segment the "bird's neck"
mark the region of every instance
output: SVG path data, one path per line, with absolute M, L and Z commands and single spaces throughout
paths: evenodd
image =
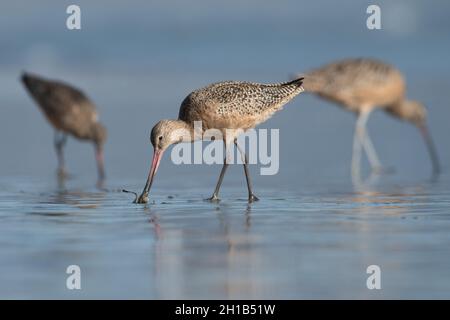
M 386 110 L 392 115 L 403 120 L 407 120 L 408 112 L 407 104 L 405 101 L 401 100 L 394 103 L 389 106 L 388 106 Z
M 202 135 L 202 131 L 201 130 L 198 126 L 194 126 L 194 124 L 189 123 L 183 120 L 173 120 L 174 126 L 172 130 L 176 130 L 176 132 L 180 134 L 182 142 L 193 142 L 193 141 L 201 139 Z

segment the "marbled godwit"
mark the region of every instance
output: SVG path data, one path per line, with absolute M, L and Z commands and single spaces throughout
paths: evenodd
M 366 125 L 369 116 L 374 109 L 379 108 L 398 118 L 409 122 L 418 127 L 424 138 L 431 157 L 434 174 L 438 174 L 440 170 L 437 154 L 426 124 L 426 108 L 419 102 L 405 99 L 405 82 L 401 73 L 394 67 L 380 61 L 369 59 L 347 59 L 318 68 L 306 73 L 304 85 L 305 91 L 309 92 L 336 103 L 357 114 L 357 119 L 354 137 L 352 163 L 352 176 L 355 178 L 359 177 L 360 169 L 361 150 L 364 148 L 373 171 L 381 170 L 381 163 L 367 132 Z
M 150 139 L 154 149 L 153 158 L 147 181 L 141 195 L 135 201 L 139 203 L 148 203 L 148 194 L 164 151 L 171 145 L 180 142 L 192 142 L 194 135 L 194 121 L 202 121 L 202 130 L 211 129 L 220 130 L 226 147 L 233 142 L 238 149 L 242 156 L 248 191 L 249 203 L 259 199 L 253 193 L 248 167 L 248 159 L 244 151 L 238 146 L 236 138 L 240 131 L 252 128 L 266 120 L 303 90 L 302 84 L 303 77 L 289 82 L 276 84 L 263 84 L 232 81 L 216 83 L 190 93 L 181 104 L 177 120 L 161 120 L 152 129 Z M 209 200 L 217 200 L 220 187 L 228 165 L 226 156 L 214 193 Z M 233 136 L 228 133 L 230 129 L 237 133 Z M 181 131 L 189 133 L 185 136 L 180 135 Z
M 22 80 L 29 93 L 39 106 L 48 120 L 55 129 L 55 137 L 54 144 L 56 149 L 58 160 L 58 175 L 62 178 L 65 174 L 63 148 L 66 142 L 68 133 L 79 139 L 84 140 L 90 140 L 94 143 L 98 170 L 98 182 L 101 186 L 105 176 L 104 170 L 103 149 L 103 145 L 106 139 L 106 128 L 98 122 L 98 116 L 94 104 L 79 90 L 59 81 L 52 81 L 33 75 L 26 73 L 22 73 Z

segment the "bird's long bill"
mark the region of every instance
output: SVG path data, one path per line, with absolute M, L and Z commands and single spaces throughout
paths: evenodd
M 97 164 L 98 172 L 98 180 L 100 184 L 104 182 L 105 177 L 104 158 L 103 148 L 101 147 L 96 147 L 95 154 Z
M 154 149 L 154 152 L 151 167 L 148 176 L 146 184 L 142 193 L 142 195 L 148 194 L 153 182 L 154 178 L 155 175 L 158 169 L 163 153 L 163 151 L 161 150 Z
M 440 172 L 440 165 L 439 160 L 434 143 L 428 129 L 426 125 L 422 125 L 418 127 L 423 137 L 427 147 L 432 163 L 433 169 L 433 173 L 435 174 L 439 174 Z

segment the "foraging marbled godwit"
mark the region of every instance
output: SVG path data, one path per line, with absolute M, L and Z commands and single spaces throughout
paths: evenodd
M 81 140 L 91 140 L 95 147 L 99 184 L 103 182 L 105 175 L 104 170 L 103 149 L 103 145 L 106 139 L 106 128 L 98 122 L 98 117 L 95 106 L 80 90 L 61 82 L 45 79 L 38 76 L 27 73 L 23 73 L 21 78 L 28 91 L 55 129 L 55 135 L 54 144 L 56 149 L 58 160 L 58 175 L 62 178 L 65 174 L 63 148 L 66 142 L 68 133 Z
M 440 170 L 437 154 L 432 140 L 426 125 L 426 110 L 422 103 L 405 99 L 405 82 L 401 72 L 392 66 L 377 60 L 359 58 L 361 59 L 348 59 L 329 64 L 306 73 L 304 85 L 305 91 L 315 94 L 323 98 L 336 103 L 348 110 L 357 113 L 356 126 L 354 136 L 352 163 L 352 177 L 359 177 L 361 153 L 361 149 L 364 148 L 372 169 L 376 171 L 381 169 L 381 163 L 367 132 L 366 125 L 369 116 L 374 109 L 379 108 L 398 118 L 412 123 L 421 131 L 430 154 L 434 174 L 438 174 Z
M 170 145 L 181 142 L 192 142 L 194 137 L 199 135 L 194 132 L 194 122 L 202 121 L 202 130 L 211 129 L 220 130 L 226 147 L 233 142 L 238 149 L 242 156 L 250 203 L 258 199 L 253 192 L 248 169 L 248 159 L 244 152 L 239 146 L 236 139 L 238 134 L 255 126 L 265 121 L 303 90 L 302 84 L 303 77 L 289 82 L 276 84 L 263 84 L 233 81 L 215 83 L 192 92 L 185 98 L 180 107 L 178 120 L 161 120 L 152 129 L 150 139 L 154 149 L 153 159 L 146 183 L 141 195 L 134 202 L 147 204 L 149 191 L 151 187 L 163 153 Z M 220 187 L 228 165 L 226 157 L 214 192 L 210 200 L 217 200 Z M 229 129 L 234 130 L 237 135 L 229 134 Z M 181 132 L 190 133 L 184 136 Z

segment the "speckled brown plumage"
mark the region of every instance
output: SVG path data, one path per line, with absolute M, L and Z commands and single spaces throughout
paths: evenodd
M 26 88 L 51 124 L 58 130 L 68 133 L 80 139 L 95 139 L 95 130 L 92 128 L 98 124 L 98 115 L 95 106 L 85 94 L 80 90 L 62 82 L 58 81 L 48 80 L 38 76 L 29 74 L 23 74 L 22 78 Z
M 324 98 L 340 104 L 351 111 L 357 112 L 364 107 L 378 107 L 383 108 L 392 107 L 403 100 L 405 92 L 405 83 L 402 74 L 394 67 L 383 62 L 371 59 L 347 59 L 324 66 L 306 73 L 304 84 L 305 91 L 314 93 Z
M 418 127 L 424 135 L 432 160 L 435 173 L 439 171 L 439 165 L 434 147 L 426 128 L 426 121 L 427 115 L 425 107 L 420 102 L 406 99 L 405 95 L 406 89 L 405 81 L 400 71 L 393 66 L 375 59 L 360 58 L 341 60 L 312 70 L 304 74 L 305 78 L 304 85 L 305 91 L 319 96 L 327 100 L 337 103 L 347 110 L 358 113 L 357 129 L 355 133 L 352 172 L 354 176 L 359 172 L 359 150 L 362 145 L 365 149 L 372 166 L 375 170 L 379 170 L 380 163 L 365 128 L 366 123 L 371 112 L 378 108 L 399 119 L 407 121 Z
M 303 90 L 302 84 L 303 77 L 289 82 L 274 84 L 263 84 L 246 82 L 230 81 L 215 83 L 203 88 L 194 91 L 185 98 L 180 107 L 178 120 L 161 120 L 152 129 L 150 139 L 154 149 L 154 154 L 147 181 L 141 195 L 135 201 L 139 203 L 148 203 L 148 193 L 151 187 L 163 153 L 170 145 L 181 142 L 193 141 L 197 137 L 202 135 L 198 132 L 194 133 L 195 122 L 201 121 L 202 130 L 216 129 L 222 132 L 222 138 L 227 146 L 234 142 L 244 159 L 244 168 L 249 196 L 249 203 L 258 200 L 253 193 L 248 168 L 248 162 L 244 152 L 237 145 L 236 138 L 243 131 L 254 127 L 267 119 Z M 225 160 L 223 167 L 213 195 L 209 200 L 218 200 L 219 189 L 228 164 Z

